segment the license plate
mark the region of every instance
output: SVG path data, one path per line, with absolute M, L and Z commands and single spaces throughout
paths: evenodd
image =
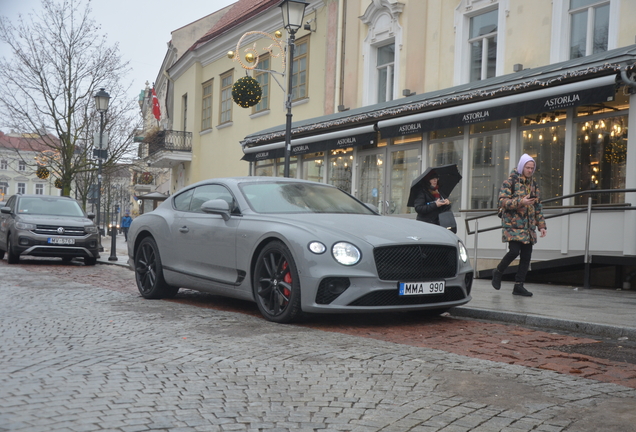
M 71 245 L 75 244 L 75 239 L 73 238 L 48 238 L 48 243 L 50 244 L 67 245 Z
M 430 282 L 409 282 L 399 283 L 399 296 L 418 295 L 439 294 L 444 293 L 445 289 L 445 281 L 434 281 Z

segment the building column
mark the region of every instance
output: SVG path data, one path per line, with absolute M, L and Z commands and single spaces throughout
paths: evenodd
M 624 255 L 636 256 L 636 244 L 633 240 L 636 236 L 636 211 L 625 211 L 623 234 L 624 243 L 623 248 Z M 636 134 L 631 132 L 628 136 L 626 163 L 626 180 L 625 189 L 636 189 L 636 175 L 632 174 L 636 172 Z M 631 94 L 630 99 L 630 107 L 628 117 L 628 124 L 634 130 L 636 130 L 636 92 Z M 625 202 L 636 206 L 636 192 L 625 194 Z

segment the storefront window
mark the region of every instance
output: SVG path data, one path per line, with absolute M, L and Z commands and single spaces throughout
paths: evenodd
M 290 157 L 289 172 L 289 178 L 296 178 L 297 168 L 297 163 L 298 157 L 294 156 Z M 285 158 L 277 158 L 276 161 L 276 176 L 280 177 L 284 177 L 284 164 Z
M 451 128 L 433 131 L 429 133 L 429 140 L 433 140 L 447 138 L 462 136 L 464 132 L 464 126 L 460 126 Z
M 328 163 L 328 184 L 332 185 L 348 193 L 351 193 L 352 181 L 353 148 L 348 148 L 330 151 Z
M 322 152 L 315 153 L 302 155 L 302 179 L 319 182 L 323 182 L 324 157 L 324 153 Z
M 563 195 L 563 177 L 564 161 L 565 139 L 565 125 L 562 121 L 561 124 L 539 125 L 522 131 L 522 153 L 527 153 L 535 159 L 537 168 L 534 176 L 540 188 L 542 200 L 557 197 Z M 562 205 L 561 201 L 547 203 L 544 205 Z
M 590 190 L 625 189 L 628 123 L 628 116 L 620 116 L 591 119 L 584 122 L 575 123 L 577 140 L 576 145 L 576 169 L 575 192 Z M 625 197 L 623 193 L 617 194 L 590 194 L 593 203 L 625 203 Z M 576 198 L 576 204 L 587 204 L 589 195 L 584 195 Z
M 446 140 L 435 142 L 431 142 L 428 147 L 428 166 L 432 167 L 453 164 L 457 164 L 459 172 L 462 173 L 463 161 L 463 139 L 457 139 L 455 140 Z M 462 185 L 463 181 L 460 182 L 453 190 L 450 196 L 448 197 L 452 204 L 453 211 L 458 211 L 462 192 Z
M 270 159 L 268 160 L 256 161 L 255 165 L 254 176 L 273 176 L 274 170 L 274 161 Z
M 501 185 L 508 176 L 508 153 L 510 142 L 510 134 L 508 130 L 503 133 L 471 137 L 469 141 L 469 148 L 471 160 L 471 174 L 469 179 L 470 203 L 470 209 L 497 208 L 498 196 Z M 481 123 L 478 128 L 482 130 L 501 130 L 500 122 Z
M 419 147 L 410 149 L 391 152 L 391 187 L 389 192 L 390 196 L 388 211 L 389 214 L 400 214 L 415 213 L 414 207 L 407 207 L 407 203 L 412 183 L 420 174 L 420 152 Z M 417 143 L 422 143 L 420 139 Z

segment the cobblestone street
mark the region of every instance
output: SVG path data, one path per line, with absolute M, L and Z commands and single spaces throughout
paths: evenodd
M 636 421 L 636 391 L 633 387 L 634 371 L 625 363 L 622 378 L 589 374 L 591 361 L 578 354 L 578 363 L 552 347 L 595 342 L 585 338 L 557 335 L 519 327 L 450 318 L 436 319 L 407 318 L 392 325 L 389 317 L 316 317 L 301 325 L 276 325 L 263 320 L 249 303 L 224 301 L 188 292 L 173 301 L 145 301 L 137 294 L 132 272 L 122 266 L 87 267 L 25 260 L 21 265 L 10 266 L 0 260 L 1 340 L 0 431 L 150 431 L 281 431 L 285 430 L 368 431 L 630 431 Z M 617 374 L 619 363 L 605 360 L 605 368 Z

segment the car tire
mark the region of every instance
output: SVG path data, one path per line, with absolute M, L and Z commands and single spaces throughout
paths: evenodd
M 2 260 L 4 258 L 5 252 L 4 250 L 0 249 L 0 260 Z
M 96 265 L 97 259 L 96 257 L 84 257 L 83 259 L 85 266 L 92 266 Z
M 12 244 L 10 236 L 7 239 L 7 260 L 9 264 L 18 264 L 20 260 L 20 256 L 13 250 Z
M 179 288 L 167 284 L 163 275 L 163 269 L 160 255 L 158 247 L 155 241 L 152 237 L 146 237 L 141 241 L 134 254 L 134 265 L 135 277 L 138 289 L 141 295 L 147 299 L 173 298 L 178 292 Z
M 68 257 L 64 256 L 66 257 L 62 257 L 62 262 L 66 264 L 70 263 L 73 259 L 73 257 Z
M 296 265 L 289 249 L 281 241 L 275 241 L 266 245 L 259 254 L 255 264 L 253 276 L 253 293 L 260 312 L 267 320 L 278 323 L 289 323 L 299 320 L 302 315 L 300 282 Z

